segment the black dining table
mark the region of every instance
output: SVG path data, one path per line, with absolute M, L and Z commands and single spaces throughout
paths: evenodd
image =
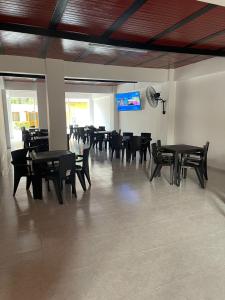
M 181 185 L 180 184 L 179 164 L 179 156 L 183 154 L 188 154 L 186 155 L 195 154 L 203 151 L 203 147 L 196 146 L 184 144 L 175 144 L 173 145 L 164 145 L 160 147 L 160 150 L 163 152 L 170 153 L 174 154 L 174 181 L 177 186 Z
M 37 152 L 31 151 L 30 156 L 32 161 L 33 171 L 34 173 L 32 182 L 33 190 L 33 198 L 36 199 L 42 199 L 43 195 L 42 190 L 42 173 L 41 171 L 43 164 L 50 162 L 59 161 L 60 157 L 66 155 L 70 155 L 72 152 L 68 150 L 56 150 L 52 151 Z

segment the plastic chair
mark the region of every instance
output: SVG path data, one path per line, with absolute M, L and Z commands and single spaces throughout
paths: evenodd
M 32 165 L 28 164 L 29 158 L 27 157 L 28 149 L 20 149 L 11 152 L 12 160 L 11 162 L 14 167 L 14 181 L 13 196 L 15 196 L 21 177 L 26 177 L 27 182 L 26 183 L 26 189 L 28 190 L 32 181 L 32 175 L 31 166 Z

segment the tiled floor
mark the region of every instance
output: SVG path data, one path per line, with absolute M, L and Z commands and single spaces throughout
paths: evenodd
M 112 164 L 105 155 L 92 155 L 91 165 L 92 187 L 84 194 L 77 181 L 78 199 L 73 198 L 67 186 L 64 193 L 65 205 L 59 206 L 52 188 L 50 193 L 44 188 L 44 200 L 33 200 L 30 193 L 25 191 L 25 180 L 21 182 L 15 200 L 12 196 L 12 175 L 0 179 L 0 300 L 6 300 L 152 300 L 225 300 L 225 177 L 223 172 L 210 171 L 206 190 L 200 188 L 194 175 L 190 175 L 180 188 L 168 184 L 168 172 L 162 173 L 162 178 L 158 178 L 150 183 L 147 176 L 149 172 L 148 163 L 142 166 L 136 164 L 124 165 L 115 159 Z

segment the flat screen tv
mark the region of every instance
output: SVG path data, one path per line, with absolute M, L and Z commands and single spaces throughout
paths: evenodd
M 134 91 L 132 92 L 124 93 L 120 93 L 116 94 L 116 98 L 117 106 L 118 111 L 132 111 L 141 110 L 141 105 L 140 92 L 138 91 Z

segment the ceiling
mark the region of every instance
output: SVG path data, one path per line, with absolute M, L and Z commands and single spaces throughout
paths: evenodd
M 0 0 L 0 54 L 27 56 L 33 57 L 62 59 L 67 61 L 150 68 L 175 68 L 187 65 L 216 56 L 225 56 L 225 7 L 194 0 L 84 0 Z

